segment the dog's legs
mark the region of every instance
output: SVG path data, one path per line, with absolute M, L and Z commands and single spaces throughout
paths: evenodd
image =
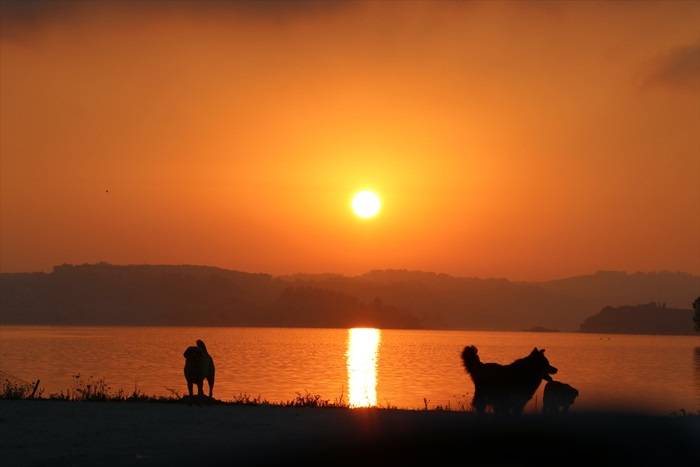
M 209 398 L 212 398 L 213 396 L 214 378 L 214 376 L 210 376 L 212 377 L 207 378 L 207 380 L 209 388 Z
M 508 412 L 513 415 L 521 415 L 524 411 L 524 409 L 527 404 L 528 400 L 515 399 L 517 400 L 511 400 L 510 406 Z
M 197 382 L 198 396 L 200 398 L 202 397 L 203 393 L 203 380 Z
M 190 381 L 187 382 L 188 391 L 190 399 L 193 397 L 193 383 Z
M 474 398 L 473 396 L 472 404 L 473 408 L 478 412 L 476 413 L 483 414 L 485 411 L 486 407 L 486 403 L 480 395 L 478 391 L 475 391 Z

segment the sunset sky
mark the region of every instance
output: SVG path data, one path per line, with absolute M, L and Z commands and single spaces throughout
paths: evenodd
M 300 272 L 360 273 L 371 269 L 408 268 L 471 276 L 546 279 L 609 269 L 635 271 L 668 270 L 700 273 L 700 2 L 508 3 L 395 2 L 318 4 L 198 2 L 111 3 L 93 2 L 6 2 L 0 10 L 0 271 L 39 271 L 64 262 L 201 264 L 277 274 Z M 382 209 L 374 219 L 359 219 L 350 208 L 352 194 L 370 188 L 382 199 Z

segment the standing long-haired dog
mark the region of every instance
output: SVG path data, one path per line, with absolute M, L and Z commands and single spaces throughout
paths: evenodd
M 215 379 L 215 368 L 213 360 L 202 340 L 196 340 L 197 345 L 188 347 L 184 353 L 185 361 L 184 373 L 187 383 L 189 396 L 193 397 L 193 385 L 197 385 L 199 397 L 203 394 L 203 383 L 206 378 L 209 388 L 209 397 L 213 397 L 213 390 Z
M 544 355 L 544 349 L 540 350 L 534 348 L 530 354 L 507 365 L 480 362 L 477 348 L 473 346 L 466 346 L 461 355 L 465 368 L 474 383 L 475 389 L 472 405 L 477 412 L 483 413 L 487 406 L 491 406 L 496 414 L 520 414 L 539 386 L 542 379 L 551 380 L 550 374 L 555 374 L 558 370 L 549 364 L 548 360 Z

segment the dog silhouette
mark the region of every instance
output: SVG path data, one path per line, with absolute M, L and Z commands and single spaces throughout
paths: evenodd
M 578 390 L 571 386 L 562 382 L 551 380 L 545 386 L 543 396 L 543 413 L 552 413 L 550 414 L 566 413 L 579 394 Z
M 197 385 L 198 391 L 198 396 L 202 397 L 203 391 L 203 383 L 206 378 L 209 388 L 209 397 L 213 397 L 213 390 L 215 379 L 215 368 L 213 359 L 208 352 L 203 340 L 196 340 L 196 346 L 191 346 L 186 349 L 183 355 L 185 359 L 184 375 L 187 382 L 189 397 L 193 397 L 193 385 Z
M 483 413 L 489 405 L 496 414 L 520 414 L 527 403 L 533 396 L 543 379 L 550 381 L 550 374 L 555 374 L 558 370 L 549 364 L 548 360 L 544 355 L 544 349 L 540 350 L 534 348 L 530 354 L 507 365 L 503 365 L 496 363 L 484 363 L 480 360 L 477 348 L 473 346 L 466 346 L 461 355 L 464 365 L 474 384 L 475 390 L 471 406 L 479 413 Z

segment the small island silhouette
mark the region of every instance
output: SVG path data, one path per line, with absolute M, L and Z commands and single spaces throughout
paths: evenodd
M 675 335 L 694 334 L 693 325 L 693 310 L 670 308 L 663 304 L 652 302 L 645 304 L 615 307 L 607 306 L 598 313 L 587 318 L 580 326 L 581 332 L 606 333 L 653 334 Z

